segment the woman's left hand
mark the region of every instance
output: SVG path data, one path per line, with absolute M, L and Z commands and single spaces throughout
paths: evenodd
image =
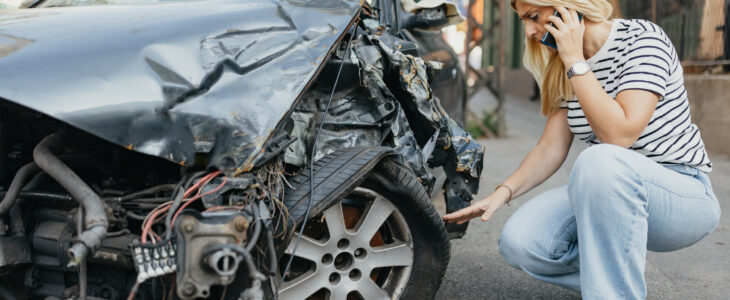
M 547 18 L 555 25 L 546 24 L 545 27 L 555 38 L 560 58 L 566 67 L 568 68 L 577 62 L 584 61 L 583 50 L 583 39 L 585 28 L 584 23 L 578 17 L 576 10 L 569 10 L 564 7 L 556 7 L 562 18 L 555 16 L 551 16 Z

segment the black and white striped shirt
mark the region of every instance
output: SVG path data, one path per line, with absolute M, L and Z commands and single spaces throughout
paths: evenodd
M 654 23 L 644 20 L 634 20 L 614 19 L 611 31 L 607 40 L 597 54 L 587 60 L 599 82 L 610 96 L 615 99 L 617 94 L 623 90 L 636 89 L 651 91 L 661 97 L 650 122 L 638 139 L 630 148 L 660 163 L 667 164 L 684 164 L 693 166 L 705 172 L 710 172 L 712 167 L 697 126 L 691 122 L 689 105 L 683 79 L 683 70 L 674 47 L 662 29 Z M 573 99 L 565 102 L 562 107 L 568 109 L 568 123 L 574 136 L 591 144 L 601 143 L 591 129 L 577 100 Z

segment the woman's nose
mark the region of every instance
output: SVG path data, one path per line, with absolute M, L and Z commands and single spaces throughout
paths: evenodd
M 525 33 L 527 38 L 535 39 L 539 32 L 536 27 L 537 25 L 532 22 L 528 22 L 530 23 L 525 24 Z

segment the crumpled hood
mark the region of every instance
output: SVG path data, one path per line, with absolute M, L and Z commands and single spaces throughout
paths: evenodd
M 235 173 L 250 170 L 263 151 L 266 141 L 319 70 L 331 49 L 352 22 L 359 7 L 359 1 L 323 0 L 286 0 L 214 1 L 128 6 L 101 6 L 11 11 L 0 14 L 0 98 L 17 103 L 48 115 L 109 141 L 130 149 L 186 165 L 192 164 L 197 154 L 209 154 L 210 165 Z

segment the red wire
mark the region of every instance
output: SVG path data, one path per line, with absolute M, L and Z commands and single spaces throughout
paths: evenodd
M 172 219 L 172 223 L 173 225 L 178 215 L 188 206 L 193 202 L 196 200 L 208 195 L 212 194 L 220 190 L 227 182 L 227 177 L 224 177 L 222 183 L 217 187 L 213 190 L 205 193 L 201 195 L 202 194 L 197 194 L 197 195 L 190 199 L 184 204 L 180 207 L 180 208 L 175 214 Z
M 173 203 L 169 202 L 159 206 L 149 214 L 143 223 L 143 227 L 141 239 L 142 243 L 147 243 L 147 235 L 151 227 L 156 221 L 157 216 L 168 211 L 172 204 Z
M 220 171 L 216 171 L 207 175 L 200 180 L 195 184 L 185 191 L 183 198 L 185 198 L 189 197 L 192 192 L 199 189 L 200 187 L 205 185 L 206 184 L 215 177 L 221 173 Z
M 172 224 L 173 224 L 180 212 L 190 205 L 193 201 L 203 197 L 204 196 L 214 193 L 221 189 L 227 181 L 227 177 L 224 177 L 223 182 L 215 189 L 202 195 L 200 193 L 200 188 L 209 183 L 212 179 L 221 174 L 221 171 L 214 171 L 205 176 L 184 192 L 183 198 L 187 200 L 182 206 L 178 208 L 172 220 Z M 162 240 L 159 236 L 151 230 L 152 225 L 164 219 L 166 215 L 172 206 L 172 202 L 166 202 L 156 208 L 147 215 L 142 225 L 143 231 L 142 229 L 141 239 L 142 243 L 146 243 L 149 235 L 152 239 Z M 189 196 L 197 190 L 196 196 L 188 199 Z

